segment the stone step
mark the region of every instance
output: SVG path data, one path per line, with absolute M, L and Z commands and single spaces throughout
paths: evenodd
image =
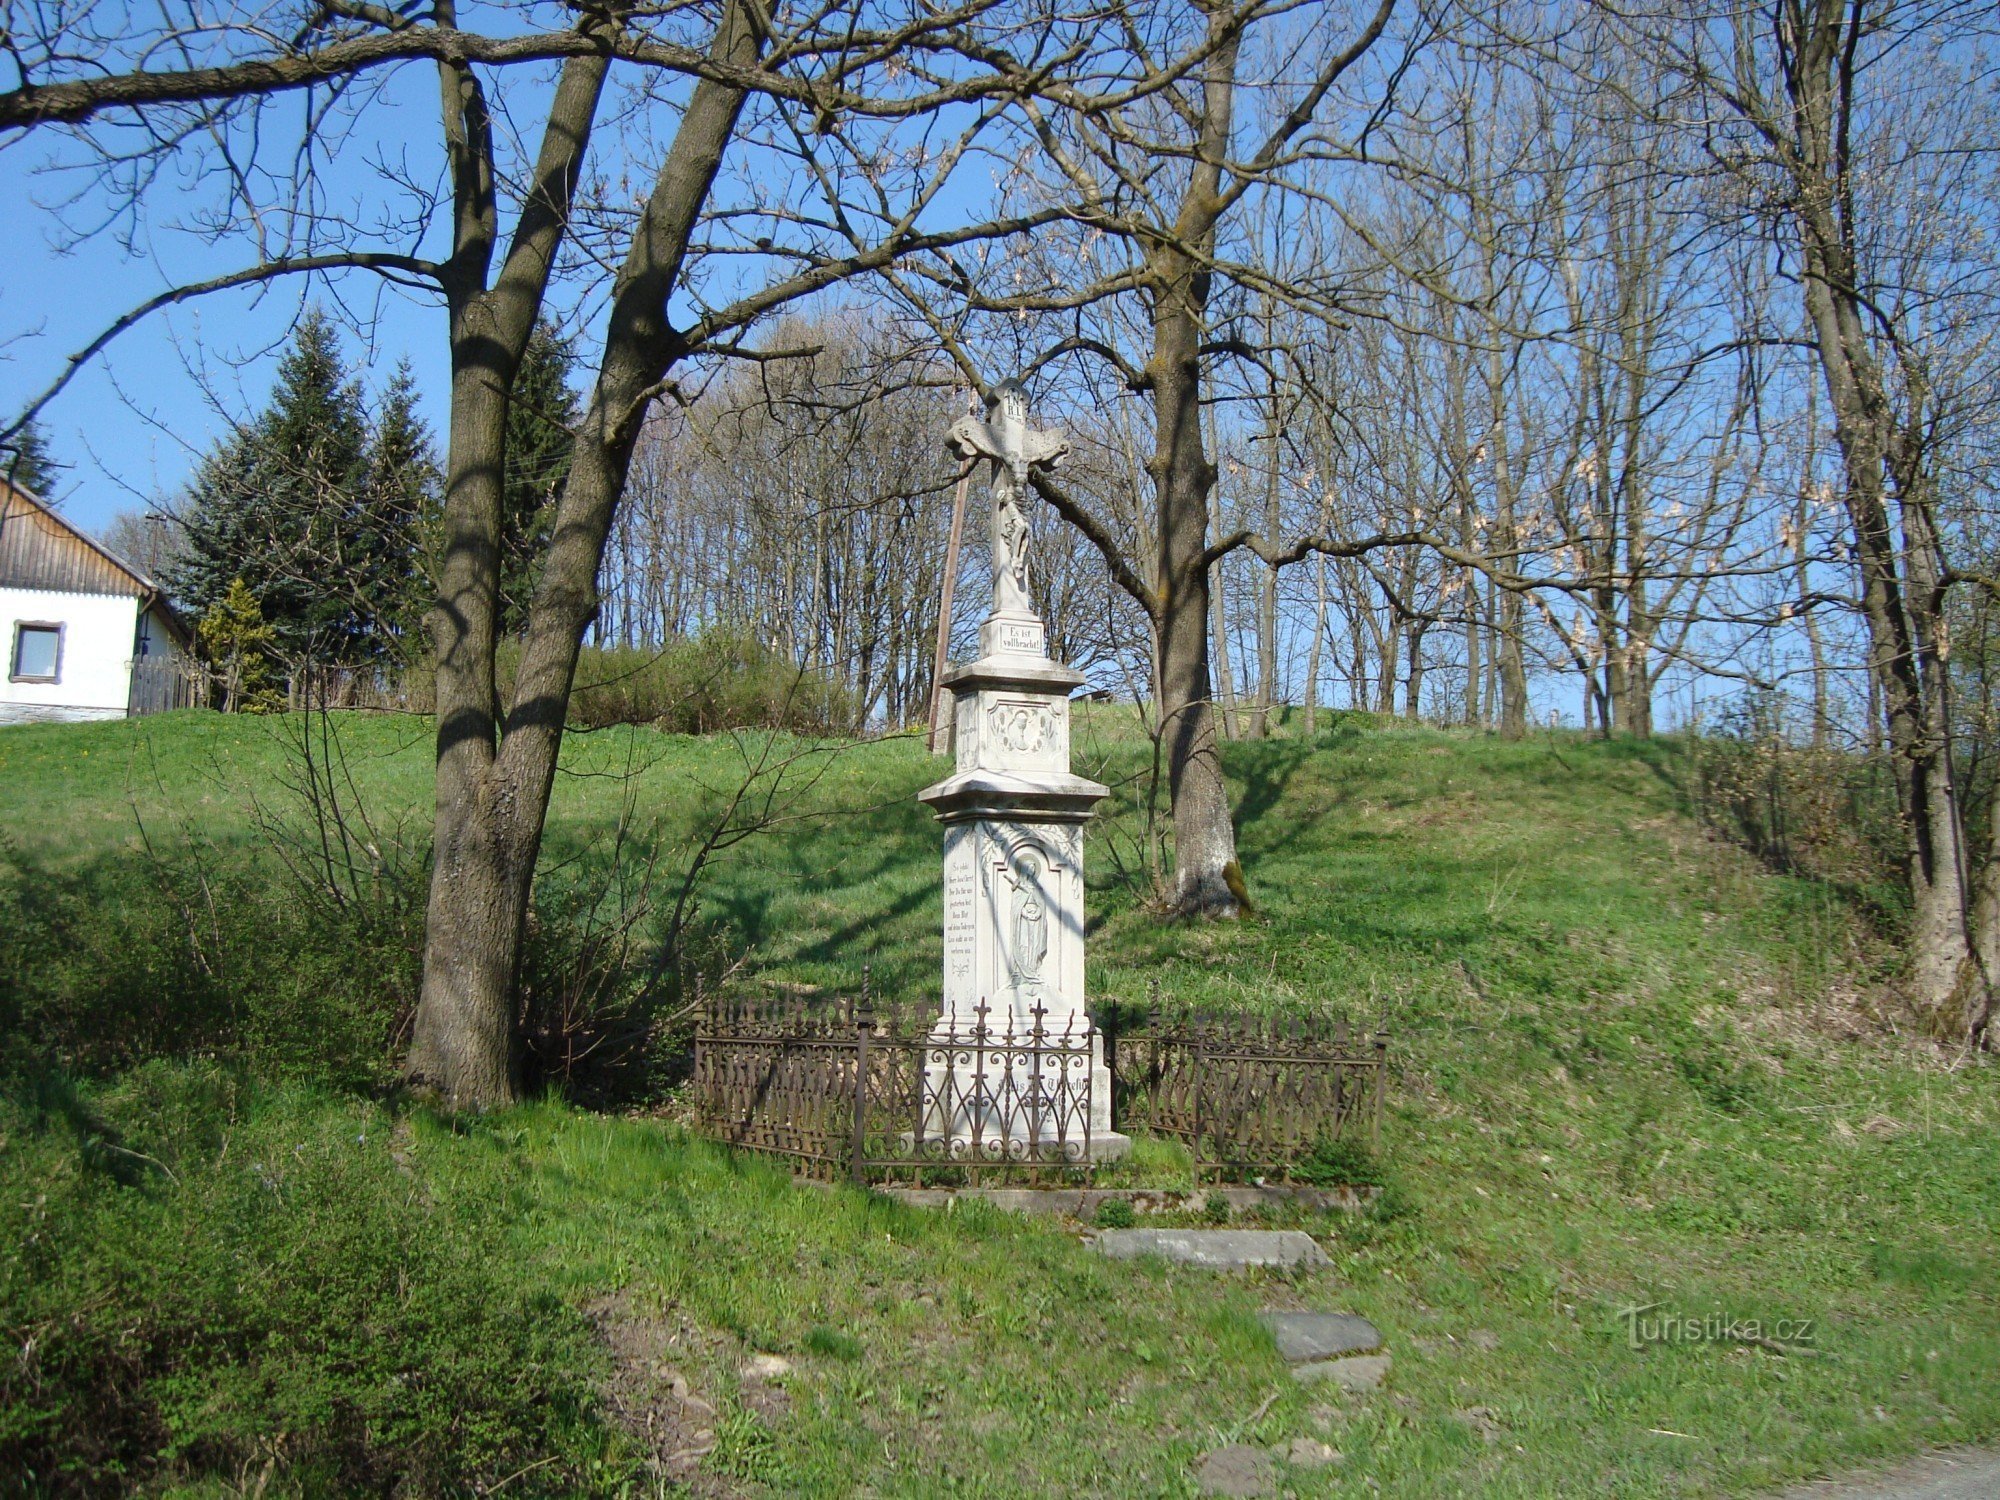
M 1281 1356 L 1290 1363 L 1326 1360 L 1348 1355 L 1373 1353 L 1381 1348 L 1384 1341 L 1378 1329 L 1368 1319 L 1345 1313 L 1266 1311 L 1258 1314 L 1260 1321 L 1272 1330 Z
M 1385 1352 L 1371 1355 L 1358 1355 L 1299 1364 L 1291 1367 L 1295 1380 L 1308 1384 L 1330 1381 L 1349 1391 L 1369 1390 L 1379 1386 L 1391 1368 L 1391 1356 Z
M 1320 1267 L 1330 1262 L 1312 1237 L 1298 1230 L 1269 1231 L 1135 1228 L 1102 1231 L 1095 1242 L 1099 1251 L 1116 1260 L 1153 1255 L 1174 1263 L 1221 1270 L 1236 1270 L 1263 1267 Z

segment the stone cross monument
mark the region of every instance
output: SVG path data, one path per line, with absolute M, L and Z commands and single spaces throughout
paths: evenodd
M 1026 1033 L 1039 1026 L 1051 1038 L 1089 1044 L 1091 1155 L 1117 1155 L 1130 1143 L 1110 1131 L 1110 1077 L 1085 1008 L 1082 827 L 1108 788 L 1070 772 L 1069 707 L 1083 675 L 1047 658 L 1045 625 L 1033 609 L 1028 588 L 1031 541 L 1023 506 L 1032 467 L 1056 465 L 1068 448 L 1057 436 L 1030 428 L 1023 387 L 1010 380 L 993 391 L 985 419 L 966 417 L 952 427 L 947 443 L 961 459 L 986 458 L 991 482 L 992 609 L 979 630 L 979 659 L 946 672 L 943 683 L 953 696 L 955 773 L 918 794 L 943 823 L 943 1011 L 934 1033 L 936 1068 L 965 1067 L 942 1060 L 983 1024 L 992 1032 Z M 928 1122 L 926 1128 L 970 1136 L 986 1129 L 954 1107 L 952 1120 Z M 954 1080 L 953 1098 L 968 1096 L 965 1080 Z

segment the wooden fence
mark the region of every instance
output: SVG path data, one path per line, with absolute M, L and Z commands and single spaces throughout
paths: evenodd
M 160 654 L 138 657 L 133 661 L 129 689 L 128 714 L 138 716 L 199 706 L 207 702 L 205 675 L 200 665 L 175 650 Z

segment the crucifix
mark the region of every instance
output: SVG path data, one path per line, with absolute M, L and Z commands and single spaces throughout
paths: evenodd
M 993 389 L 984 419 L 966 415 L 950 429 L 947 444 L 962 460 L 985 456 L 991 464 L 991 510 L 989 525 L 994 615 L 1034 615 L 1028 591 L 1030 536 L 1022 503 L 1032 467 L 1054 467 L 1068 451 L 1068 444 L 1052 433 L 1034 430 L 1028 426 L 1026 391 L 1018 381 L 1008 380 Z
M 983 418 L 969 415 L 951 425 L 947 446 L 961 461 L 936 648 L 933 750 L 944 744 L 942 704 L 949 693 L 953 773 L 919 794 L 943 823 L 943 989 L 923 1074 L 922 1134 L 949 1143 L 954 1156 L 1006 1151 L 1008 1158 L 1072 1162 L 1120 1155 L 1131 1143 L 1112 1129 L 1110 1073 L 1086 1003 L 1081 828 L 1108 791 L 1070 766 L 1070 696 L 1086 679 L 1048 654 L 1047 629 L 1031 604 L 1030 537 L 1024 506 L 1035 471 L 1055 465 L 1070 449 L 1058 434 L 1031 428 L 1026 391 L 1016 379 L 991 390 Z M 980 624 L 977 658 L 946 671 L 951 583 L 970 480 L 982 457 L 991 485 L 992 610 Z M 1061 1039 L 1058 1053 L 1018 1048 L 1000 1058 L 965 1041 L 982 1036 L 993 1011 L 1016 1032 Z

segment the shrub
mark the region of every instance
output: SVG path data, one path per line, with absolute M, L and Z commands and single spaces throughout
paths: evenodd
M 279 1473 L 305 1492 L 476 1493 L 535 1464 L 529 1491 L 562 1492 L 603 1440 L 592 1413 L 590 1332 L 582 1317 L 524 1277 L 494 1274 L 512 1255 L 500 1205 L 459 1193 L 436 1205 L 395 1118 L 375 1106 L 298 1091 L 263 1092 L 221 1065 L 152 1065 L 88 1098 L 59 1075 L 17 1069 L 0 1094 L 9 1152 L 1 1168 L 0 1232 L 16 1250 L 0 1267 L 0 1321 L 25 1335 L 0 1370 L 0 1468 L 41 1493 L 109 1493 L 178 1479 Z
M 60 1059 L 70 1069 L 101 1075 L 149 1058 L 225 1053 L 243 1057 L 273 1076 L 314 1077 L 352 1088 L 384 1083 L 393 1044 L 407 1022 L 420 952 L 421 904 L 410 890 L 381 892 L 356 904 L 309 903 L 289 884 L 247 867 L 223 870 L 188 850 L 150 863 L 116 863 L 79 872 L 55 871 L 15 855 L 0 862 L 0 1034 L 11 1047 Z
M 1779 872 L 1825 882 L 1865 902 L 1879 918 L 1892 918 L 1901 909 L 1900 830 L 1890 769 L 1876 758 L 1837 747 L 1795 743 L 1771 702 L 1752 697 L 1725 715 L 1719 733 L 1696 742 L 1693 751 L 1693 798 L 1704 822 Z
M 1367 1146 L 1344 1136 L 1329 1134 L 1321 1136 L 1303 1156 L 1293 1163 L 1291 1173 L 1294 1179 L 1307 1185 L 1356 1187 L 1381 1186 L 1386 1181 L 1382 1166 Z
M 851 729 L 856 714 L 849 695 L 825 675 L 801 669 L 742 634 L 718 630 L 673 642 L 662 648 L 588 648 L 580 654 L 569 710 L 571 724 L 592 729 L 614 724 L 649 724 L 668 732 L 698 734 L 738 728 L 782 729 L 800 733 L 829 733 Z M 511 680 L 515 657 L 510 651 L 502 661 L 503 676 Z
M 428 857 L 422 840 L 360 836 L 365 820 L 344 816 L 334 795 L 342 780 L 337 761 L 296 770 L 317 779 L 319 816 L 261 810 L 250 847 L 220 848 L 191 830 L 149 832 L 145 856 L 123 855 L 80 870 L 55 868 L 0 843 L 0 1046 L 90 1076 L 106 1076 L 150 1058 L 228 1057 L 264 1075 L 375 1093 L 395 1086 L 420 983 Z M 521 959 L 523 1077 L 530 1087 L 554 1086 L 601 1104 L 628 1104 L 657 1093 L 661 1061 L 677 1041 L 655 1023 L 669 996 L 654 982 L 646 890 L 621 889 L 616 860 L 538 881 Z
M 1094 1221 L 1099 1228 L 1122 1229 L 1132 1227 L 1136 1220 L 1135 1210 L 1131 1202 L 1120 1198 L 1106 1198 L 1097 1205 Z
M 698 734 L 730 729 L 781 729 L 803 734 L 844 733 L 853 730 L 860 713 L 853 695 L 826 673 L 798 667 L 744 633 L 718 629 L 653 647 L 583 647 L 579 653 L 566 720 L 571 727 L 593 729 L 616 724 L 650 725 L 668 732 Z M 435 672 L 433 663 L 421 658 L 404 665 L 383 684 L 340 699 L 344 703 L 427 713 L 435 711 Z M 521 654 L 518 640 L 503 640 L 496 651 L 496 675 L 503 697 L 511 693 Z
M 1373 1151 L 1358 1140 L 1333 1134 L 1322 1135 L 1308 1152 L 1292 1164 L 1293 1179 L 1307 1185 L 1327 1187 L 1375 1188 L 1375 1195 L 1366 1210 L 1370 1221 L 1386 1225 L 1415 1217 L 1418 1208 L 1399 1175 Z

